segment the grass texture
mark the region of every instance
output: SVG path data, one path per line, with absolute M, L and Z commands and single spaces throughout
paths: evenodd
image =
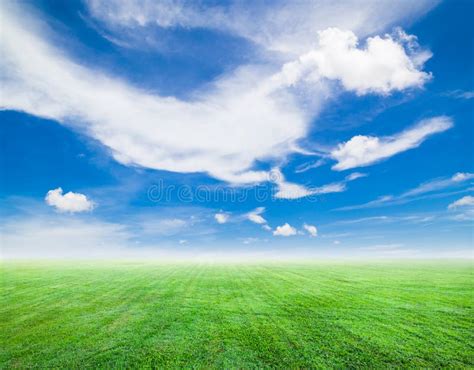
M 0 368 L 183 368 L 385 368 L 389 367 L 458 368 L 472 368 L 474 364 L 473 337 L 474 271 L 471 263 L 385 262 L 355 263 L 253 264 L 163 264 L 139 262 L 98 263 L 72 262 L 43 262 L 21 263 L 4 262 L 1 266 L 0 329 Z

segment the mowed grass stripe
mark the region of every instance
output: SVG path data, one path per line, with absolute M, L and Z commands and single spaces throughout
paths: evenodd
M 244 265 L 171 265 L 151 263 L 41 263 L 23 264 L 3 263 L 2 271 L 0 367 L 199 367 L 203 368 L 254 367 L 445 367 L 468 368 L 473 366 L 473 271 L 471 263 L 410 263 L 329 264 L 323 263 Z

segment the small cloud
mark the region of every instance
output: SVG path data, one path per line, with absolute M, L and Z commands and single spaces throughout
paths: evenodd
M 347 181 L 352 181 L 357 179 L 362 178 L 367 176 L 367 174 L 358 172 L 355 172 L 350 174 L 344 179 Z
M 408 203 L 415 200 L 427 198 L 429 196 L 435 197 L 436 196 L 443 196 L 443 193 L 435 193 L 440 192 L 445 189 L 462 186 L 464 182 L 466 182 L 474 178 L 474 173 L 463 173 L 459 172 L 449 177 L 432 179 L 419 185 L 418 186 L 396 196 L 390 195 L 381 196 L 376 199 L 366 203 L 352 206 L 347 206 L 336 209 L 339 210 L 351 210 L 377 207 Z M 469 192 L 471 189 L 467 189 Z
M 317 227 L 313 225 L 309 225 L 305 223 L 303 226 L 303 227 L 308 233 L 311 237 L 316 237 L 318 233 Z
M 184 239 L 180 240 L 179 241 L 180 246 L 181 245 L 188 244 L 188 241 Z
M 462 182 L 474 178 L 474 174 L 470 173 L 463 173 L 459 172 L 452 176 L 452 180 L 455 182 Z
M 297 230 L 293 227 L 287 223 L 285 223 L 285 224 L 281 226 L 277 226 L 273 233 L 274 236 L 282 236 L 286 237 L 295 235 L 297 234 Z
M 278 190 L 275 194 L 274 197 L 278 199 L 297 199 L 306 197 L 314 194 L 314 192 L 307 188 L 301 185 L 293 183 L 285 182 L 280 182 L 278 185 Z
M 268 224 L 266 224 L 262 226 L 263 229 L 269 231 L 273 230 L 272 229 Z
M 60 212 L 76 213 L 90 211 L 94 208 L 94 203 L 88 199 L 86 195 L 79 193 L 69 192 L 63 195 L 63 189 L 59 187 L 59 188 L 52 190 L 48 191 L 45 198 L 45 202 L 49 205 L 55 208 Z
M 466 100 L 473 99 L 474 97 L 474 91 L 470 90 L 471 91 L 458 90 L 460 89 L 456 90 L 450 91 L 443 95 L 457 99 L 462 99 Z
M 274 195 L 274 198 L 279 199 L 297 199 L 306 197 L 314 194 L 314 191 L 305 187 L 305 186 L 285 181 L 285 177 L 279 168 L 274 168 L 271 172 L 270 176 L 272 180 L 277 186 L 277 191 Z
M 341 243 L 339 240 L 334 240 L 333 244 L 338 245 Z
M 252 222 L 258 224 L 262 225 L 267 224 L 267 222 L 261 215 L 265 210 L 265 208 L 263 207 L 259 207 L 254 210 L 246 214 L 246 218 Z
M 457 200 L 450 204 L 449 203 L 448 209 L 455 209 L 459 207 L 473 207 L 474 205 L 474 197 L 472 196 L 465 196 Z
M 229 219 L 229 215 L 225 213 L 218 213 L 214 215 L 215 220 L 220 224 L 225 224 Z
M 295 173 L 302 173 L 307 171 L 311 169 L 317 168 L 325 164 L 326 162 L 326 160 L 324 159 L 320 159 L 315 162 L 310 162 L 304 163 L 295 168 Z
M 274 197 L 278 199 L 297 199 L 315 195 L 344 192 L 348 189 L 346 183 L 368 175 L 356 172 L 347 176 L 343 181 L 326 184 L 318 187 L 308 188 L 302 185 L 291 183 L 286 181 L 284 176 L 279 169 L 273 169 L 272 172 L 278 190 L 275 194 Z

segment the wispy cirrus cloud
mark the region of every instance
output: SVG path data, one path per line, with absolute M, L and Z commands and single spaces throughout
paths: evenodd
M 300 165 L 295 169 L 295 173 L 302 173 L 307 171 L 313 169 L 323 166 L 326 162 L 327 161 L 323 158 L 320 159 L 316 161 L 307 162 Z
M 330 156 L 338 162 L 332 168 L 339 171 L 355 168 L 368 166 L 393 156 L 397 154 L 417 147 L 431 135 L 445 131 L 449 129 L 454 125 L 450 117 L 440 116 L 427 119 L 421 121 L 411 128 L 392 136 L 379 137 L 359 135 L 353 137 L 348 141 L 338 145 L 335 149 L 331 151 Z
M 448 209 L 455 209 L 465 207 L 474 207 L 474 197 L 472 196 L 465 196 L 453 202 L 448 205 Z
M 277 187 L 277 192 L 273 195 L 277 199 L 297 199 L 310 196 L 344 192 L 347 190 L 347 183 L 367 176 L 367 174 L 355 172 L 347 176 L 341 181 L 331 183 L 316 187 L 308 187 L 301 185 L 287 182 L 283 174 L 278 170 L 274 170 L 272 171 L 278 175 L 273 177 Z
M 450 177 L 433 179 L 427 182 L 423 183 L 416 187 L 398 195 L 384 195 L 372 201 L 362 204 L 337 208 L 337 210 L 352 210 L 368 208 L 374 208 L 402 204 L 421 199 L 425 199 L 430 197 L 447 196 L 459 193 L 459 191 L 436 194 L 438 193 L 435 193 L 447 189 L 459 187 L 465 185 L 470 180 L 474 178 L 474 174 L 470 173 L 457 173 Z M 471 191 L 470 187 L 469 189 L 463 190 L 460 192 Z
M 304 53 L 312 47 L 318 31 L 331 27 L 353 30 L 357 35 L 362 37 L 382 31 L 388 26 L 418 17 L 437 5 L 438 1 L 421 0 L 414 2 L 403 2 L 390 3 L 371 0 L 364 2 L 363 7 L 357 0 L 344 0 L 336 2 L 328 2 L 323 0 L 287 2 L 272 1 L 264 4 L 253 1 L 232 1 L 221 3 L 174 0 L 163 2 L 152 2 L 137 0 L 113 0 L 105 2 L 96 0 L 87 0 L 88 14 L 95 20 L 115 39 L 130 46 L 150 45 L 154 35 L 149 28 L 158 27 L 164 29 L 175 28 L 194 29 L 208 29 L 231 34 L 245 38 L 264 48 L 286 54 L 297 55 Z
M 469 100 L 474 98 L 474 91 L 472 90 L 461 90 L 457 89 L 459 90 L 453 90 L 448 92 L 444 94 L 443 95 L 457 99 Z
M 262 225 L 267 224 L 267 221 L 262 215 L 265 210 L 265 208 L 263 207 L 259 207 L 254 210 L 244 215 L 250 221 L 257 224 Z

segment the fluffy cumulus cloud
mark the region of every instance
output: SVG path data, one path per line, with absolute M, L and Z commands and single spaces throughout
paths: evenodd
M 449 204 L 448 209 L 455 209 L 461 207 L 474 207 L 474 197 L 472 196 L 465 196 Z
M 305 223 L 304 225 L 303 223 L 303 227 L 310 236 L 311 237 L 316 237 L 318 233 L 317 227 L 313 225 L 310 225 Z
M 293 227 L 287 223 L 285 223 L 285 224 L 281 226 L 277 226 L 273 233 L 274 236 L 281 236 L 286 237 L 293 236 L 297 234 L 297 232 L 296 228 Z
M 2 26 L 5 32 L 0 41 L 3 97 L 0 108 L 17 110 L 54 120 L 85 132 L 108 148 L 116 160 L 124 164 L 183 173 L 204 172 L 215 178 L 232 183 L 256 183 L 268 180 L 268 172 L 254 169 L 256 161 L 276 161 L 300 150 L 298 142 L 307 135 L 310 123 L 321 108 L 327 89 L 324 80 L 339 80 L 344 88 L 359 93 L 382 93 L 422 85 L 429 75 L 419 70 L 426 55 L 410 51 L 414 40 L 407 35 L 397 38 L 387 36 L 369 38 L 365 47 L 359 48 L 353 33 L 334 28 L 319 32 L 319 47 L 296 60 L 297 78 L 287 80 L 292 73 L 291 62 L 281 69 L 281 61 L 273 60 L 265 66 L 242 66 L 220 77 L 187 100 L 147 92 L 120 79 L 77 63 L 47 40 L 46 33 L 25 10 L 14 9 L 10 4 L 2 3 Z M 165 27 L 173 26 L 225 28 L 229 17 L 216 8 L 215 17 L 206 15 L 199 22 L 193 12 L 194 6 L 178 6 L 179 12 L 161 12 L 162 5 L 157 5 L 159 11 L 137 13 L 153 5 L 146 3 L 141 9 L 134 1 L 103 5 L 90 1 L 92 13 L 108 18 L 106 22 L 145 25 L 152 20 Z M 284 26 L 276 25 L 281 33 L 270 41 L 259 39 L 261 45 L 282 50 L 289 44 Z M 351 16 L 333 23 L 345 28 L 362 29 L 367 23 L 370 11 L 361 19 Z M 282 193 L 306 194 L 303 187 L 281 183 Z M 392 14 L 408 14 L 419 12 L 430 6 L 417 6 L 396 5 L 404 10 Z M 300 100 L 299 88 L 310 91 L 314 101 L 309 105 Z M 377 8 L 390 20 L 394 20 L 386 5 L 381 6 L 374 2 L 365 9 Z M 308 35 L 303 25 L 315 25 L 306 18 L 301 29 L 290 38 L 296 39 Z M 317 13 L 324 20 L 325 4 L 320 3 L 321 12 L 298 12 L 298 16 Z M 270 11 L 267 21 L 269 27 L 276 18 Z M 318 34 L 314 29 L 309 33 L 315 42 Z M 263 29 L 257 38 L 268 34 L 269 29 Z M 334 154 L 338 158 L 344 155 L 342 148 Z M 356 12 L 362 8 L 354 2 L 352 6 Z M 236 32 L 246 27 L 229 26 Z M 283 7 L 277 11 L 293 16 Z M 283 59 L 294 58 L 289 51 Z M 247 19 L 247 25 L 260 23 Z M 177 3 L 166 3 L 171 9 Z M 362 76 L 360 80 L 354 80 L 356 74 Z M 355 74 L 353 68 L 362 69 Z
M 58 189 L 51 190 L 46 194 L 45 201 L 47 204 L 55 208 L 57 211 L 62 212 L 74 213 L 91 211 L 94 207 L 94 203 L 88 199 L 86 195 L 78 193 L 70 192 L 63 194 L 63 188 L 56 188 Z
M 301 56 L 296 61 L 285 64 L 282 71 L 276 78 L 289 85 L 294 85 L 300 81 L 304 80 L 316 82 L 323 78 L 339 81 L 346 90 L 355 92 L 360 95 L 371 93 L 387 94 L 393 91 L 398 91 L 414 87 L 421 87 L 430 78 L 430 74 L 420 70 L 427 59 L 431 57 L 431 53 L 424 51 L 417 51 L 416 38 L 399 30 L 395 37 L 388 35 L 368 38 L 365 47 L 360 48 L 358 39 L 354 32 L 331 28 L 319 32 L 319 47 Z
M 225 213 L 218 213 L 214 215 L 214 217 L 217 223 L 222 224 L 226 224 L 229 219 L 229 214 Z
M 453 123 L 449 117 L 442 116 L 426 119 L 421 121 L 413 127 L 406 130 L 393 136 L 379 137 L 358 135 L 353 137 L 348 141 L 337 146 L 329 155 L 338 162 L 332 168 L 336 170 L 345 170 L 353 168 L 367 166 L 388 158 L 397 154 L 417 147 L 430 136 L 437 133 L 445 131 L 452 127 Z

